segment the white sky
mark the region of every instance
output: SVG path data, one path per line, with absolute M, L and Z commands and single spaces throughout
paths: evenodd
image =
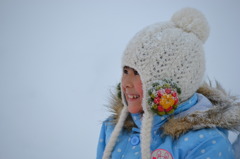
M 106 111 L 105 107 L 108 103 L 110 91 L 120 81 L 121 73 L 120 65 L 122 53 L 127 43 L 137 31 L 150 24 L 161 21 L 168 21 L 174 12 L 184 7 L 193 7 L 202 11 L 208 19 L 211 29 L 210 36 L 205 45 L 207 65 L 207 75 L 212 79 L 218 79 L 225 89 L 233 94 L 240 94 L 240 73 L 239 69 L 240 31 L 240 1 L 236 0 L 167 0 L 160 0 L 144 1 L 134 0 L 108 1 L 104 0 L 98 1 L 62 1 L 44 0 L 40 1 L 34 0 L 0 0 L 0 159 L 66 159 L 95 158 L 96 149 L 101 122 L 109 115 Z

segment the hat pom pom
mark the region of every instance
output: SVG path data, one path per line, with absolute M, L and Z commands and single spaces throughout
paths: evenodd
M 185 8 L 177 12 L 173 15 L 171 20 L 175 23 L 176 26 L 182 29 L 187 32 L 191 32 L 195 34 L 203 43 L 207 40 L 209 33 L 209 28 L 207 20 L 203 14 L 199 11 L 195 9 L 191 8 Z

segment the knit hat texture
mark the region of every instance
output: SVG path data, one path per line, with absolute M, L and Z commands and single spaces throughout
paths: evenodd
M 149 159 L 151 154 L 150 148 L 151 138 L 151 134 L 153 115 L 152 111 L 151 111 L 147 101 L 148 90 L 154 82 L 164 80 L 166 79 L 175 82 L 180 87 L 182 92 L 179 96 L 179 101 L 182 102 L 186 100 L 192 96 L 200 86 L 202 83 L 205 71 L 205 61 L 203 45 L 209 34 L 209 29 L 207 21 L 203 14 L 198 10 L 190 8 L 184 8 L 173 15 L 170 21 L 166 22 L 157 23 L 146 27 L 135 35 L 130 41 L 125 50 L 122 59 L 122 67 L 127 66 L 136 70 L 139 74 L 142 82 L 143 96 L 142 106 L 144 111 L 142 123 L 141 136 L 141 143 L 142 159 Z M 111 152 L 115 144 L 116 139 L 119 134 L 125 119 L 121 119 L 121 116 L 112 134 L 110 141 L 105 150 L 104 158 L 109 158 Z M 126 110 L 127 104 L 124 99 L 124 95 L 122 92 L 122 97 L 125 108 L 122 113 L 128 113 Z M 126 115 L 122 115 L 122 118 L 126 118 Z

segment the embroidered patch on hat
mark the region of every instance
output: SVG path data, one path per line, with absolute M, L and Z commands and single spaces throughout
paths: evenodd
M 151 88 L 149 89 L 148 94 L 149 94 L 148 103 L 150 106 L 152 111 L 161 116 L 163 115 L 175 113 L 173 112 L 178 108 L 179 99 L 178 97 L 180 93 L 181 95 L 181 90 L 177 85 L 177 84 L 169 80 L 165 80 L 167 79 L 161 81 L 153 83 Z
M 172 155 L 171 154 L 171 153 L 164 149 L 157 149 L 154 151 L 153 152 L 151 156 L 151 159 L 173 159 Z

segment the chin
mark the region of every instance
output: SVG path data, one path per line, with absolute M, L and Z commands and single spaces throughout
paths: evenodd
M 142 113 L 144 111 L 140 108 L 141 109 L 134 108 L 130 108 L 132 107 L 128 108 L 128 111 L 133 114 Z

